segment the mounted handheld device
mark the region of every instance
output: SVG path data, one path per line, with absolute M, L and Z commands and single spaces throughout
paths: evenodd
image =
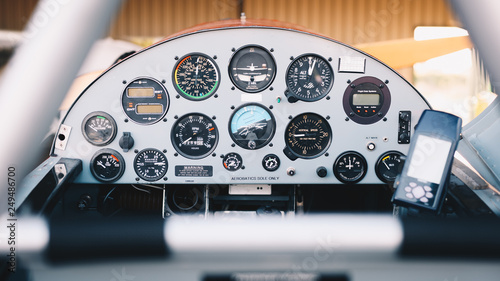
M 395 182 L 396 190 L 392 199 L 395 204 L 433 211 L 439 211 L 442 205 L 446 192 L 446 187 L 451 169 L 455 150 L 456 150 L 460 136 L 462 122 L 461 118 L 447 113 L 430 110 L 425 110 L 416 126 L 413 140 L 410 146 L 407 158 L 401 174 Z

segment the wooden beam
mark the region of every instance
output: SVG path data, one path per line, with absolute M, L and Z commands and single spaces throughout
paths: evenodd
M 412 38 L 379 42 L 355 45 L 355 47 L 377 58 L 391 67 L 395 69 L 399 69 L 413 66 L 416 62 L 422 62 L 432 58 L 444 55 L 467 48 L 472 48 L 473 46 L 468 36 L 461 36 L 448 38 L 417 41 Z

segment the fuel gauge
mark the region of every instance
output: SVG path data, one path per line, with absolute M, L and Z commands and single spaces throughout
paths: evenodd
M 401 158 L 405 156 L 401 152 L 395 151 L 388 151 L 380 156 L 377 161 L 376 168 L 376 173 L 379 179 L 387 183 L 393 183 L 398 175 L 401 171 L 404 164 L 404 162 Z

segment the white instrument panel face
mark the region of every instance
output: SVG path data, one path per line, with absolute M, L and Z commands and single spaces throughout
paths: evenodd
M 64 157 L 82 159 L 83 171 L 74 182 L 83 183 L 113 182 L 122 184 L 143 183 L 174 184 L 383 184 L 376 171 L 378 165 L 390 166 L 377 160 L 386 152 L 396 151 L 406 155 L 409 144 L 401 141 L 401 122 L 400 111 L 411 112 L 404 123 L 410 131 L 428 104 L 415 89 L 392 69 L 373 58 L 355 49 L 331 40 L 307 33 L 284 29 L 256 27 L 243 27 L 204 31 L 181 36 L 150 47 L 128 58 L 109 69 L 86 89 L 72 106 L 62 124 L 66 128 L 71 127 L 63 148 L 53 147 L 53 154 Z

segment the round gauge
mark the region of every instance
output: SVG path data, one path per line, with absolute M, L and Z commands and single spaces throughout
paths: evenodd
M 149 181 L 156 181 L 162 178 L 166 174 L 168 167 L 168 163 L 165 155 L 159 150 L 151 148 L 149 148 L 141 151 L 137 154 L 134 160 L 134 169 L 137 175 L 144 180 Z
M 285 139 L 286 147 L 284 152 L 291 160 L 295 160 L 298 157 L 308 159 L 317 157 L 324 153 L 329 148 L 332 138 L 332 133 L 331 128 L 327 121 L 322 116 L 312 113 L 305 113 L 297 116 L 288 124 L 285 133 Z
M 314 54 L 305 54 L 295 59 L 290 65 L 287 70 L 286 77 L 286 81 L 289 93 L 299 100 L 309 102 L 316 101 L 326 96 L 330 91 L 332 87 L 334 78 L 332 69 L 329 63 L 323 58 Z
M 169 107 L 169 100 L 168 93 L 161 83 L 151 78 L 137 78 L 128 84 L 124 90 L 122 96 L 122 106 L 125 113 L 131 120 L 137 123 L 147 125 L 155 123 L 162 119 Z
M 269 109 L 258 104 L 255 104 L 246 104 L 235 110 L 230 119 L 229 129 L 230 135 L 234 142 L 239 146 L 245 149 L 257 149 L 263 147 L 269 143 L 274 136 L 276 123 L 274 117 Z
M 234 53 L 229 64 L 229 74 L 232 81 L 235 86 L 244 92 L 253 93 L 259 92 L 267 88 L 271 84 L 275 77 L 276 73 L 276 65 L 273 57 L 266 49 L 260 46 L 250 45 L 241 48 Z
M 165 208 L 169 213 L 182 214 L 194 213 L 204 209 L 204 203 L 203 199 L 204 191 L 202 191 L 202 187 L 194 186 L 179 186 L 175 187 L 167 188 L 165 197 L 166 201 L 165 204 Z
M 280 164 L 280 160 L 278 156 L 274 154 L 269 154 L 263 157 L 262 164 L 265 170 L 270 172 L 275 171 L 279 168 Z
M 110 149 L 101 149 L 93 156 L 90 162 L 90 170 L 93 176 L 98 180 L 102 182 L 112 182 L 118 180 L 123 174 L 125 170 L 125 162 L 123 158 L 117 151 Z
M 235 171 L 241 168 L 242 166 L 243 161 L 241 156 L 239 154 L 235 153 L 229 153 L 225 155 L 223 159 L 223 165 L 227 170 L 231 171 Z
M 380 156 L 376 164 L 376 173 L 379 179 L 387 183 L 393 183 L 398 175 L 401 171 L 404 164 L 404 161 L 400 158 L 405 156 L 401 152 L 395 151 L 388 151 Z
M 199 203 L 200 198 L 199 197 L 198 192 L 191 188 L 181 187 L 182 188 L 177 188 L 173 191 L 172 198 L 173 203 L 176 208 L 180 211 L 193 211 L 194 209 Z
M 171 138 L 172 143 L 177 152 L 185 157 L 192 159 L 198 159 L 203 158 L 210 154 L 216 147 L 218 140 L 218 131 L 216 126 L 212 119 L 203 114 L 195 113 L 191 113 L 179 118 L 172 129 Z
M 340 155 L 336 160 L 334 164 L 333 169 L 335 175 L 338 180 L 344 183 L 356 183 L 362 180 L 366 174 L 367 170 L 367 163 L 364 157 L 360 154 L 351 150 Z
M 353 81 L 345 90 L 343 98 L 343 103 L 344 111 L 350 119 L 359 124 L 372 124 L 379 121 L 384 118 L 388 111 L 391 103 L 391 97 L 390 92 L 386 84 L 380 80 L 374 77 L 362 77 Z
M 82 131 L 84 136 L 86 140 L 95 145 L 100 146 L 105 145 L 111 143 L 114 139 L 116 135 L 117 131 L 117 126 L 115 121 L 109 114 L 102 112 L 94 112 L 87 115 L 84 119 L 82 123 Z
M 207 55 L 197 53 L 193 53 L 186 56 L 180 60 L 178 64 L 177 64 L 173 73 L 173 80 L 175 88 L 180 95 L 191 100 L 203 100 L 215 93 L 219 85 L 220 76 L 218 68 L 214 61 Z

